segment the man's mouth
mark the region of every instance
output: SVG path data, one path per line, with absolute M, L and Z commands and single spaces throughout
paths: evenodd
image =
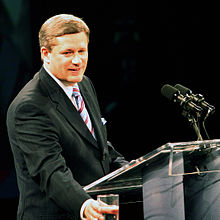
M 74 72 L 78 72 L 82 69 L 80 68 L 71 68 L 69 70 Z

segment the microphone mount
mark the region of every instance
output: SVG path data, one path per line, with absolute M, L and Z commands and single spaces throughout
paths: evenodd
M 214 112 L 215 108 L 215 107 L 207 103 L 204 98 L 201 94 L 198 94 L 194 95 L 191 90 L 179 84 L 178 84 L 174 87 L 167 84 L 161 88 L 161 93 L 170 100 L 177 103 L 181 106 L 182 110 L 182 115 L 187 119 L 194 129 L 195 132 L 197 136 L 197 140 L 203 140 L 200 129 L 200 123 L 202 120 L 202 124 L 207 138 L 209 139 L 209 136 L 205 128 L 205 122 L 209 115 Z
M 213 114 L 215 111 L 215 107 L 206 102 L 204 96 L 200 94 L 193 94 L 191 90 L 179 84 L 177 84 L 176 83 L 175 88 L 179 90 L 182 95 L 188 97 L 193 102 L 199 106 L 203 109 L 203 116 L 205 113 L 204 119 L 203 119 L 205 122 L 209 115 Z

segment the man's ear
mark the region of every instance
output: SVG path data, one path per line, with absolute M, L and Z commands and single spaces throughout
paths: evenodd
M 41 47 L 41 59 L 48 64 L 50 63 L 50 54 L 49 50 L 45 47 Z

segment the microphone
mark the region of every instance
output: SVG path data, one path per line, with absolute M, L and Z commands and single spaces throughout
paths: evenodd
M 198 105 L 202 108 L 206 110 L 210 113 L 212 112 L 213 113 L 215 109 L 215 107 L 206 102 L 203 96 L 204 95 L 198 94 L 193 94 L 191 90 L 179 84 L 177 84 L 176 83 L 175 88 L 179 90 L 182 95 L 187 97 L 189 98 Z
M 193 102 L 192 102 L 191 98 L 187 96 L 183 96 L 178 89 L 170 85 L 166 84 L 161 89 L 161 94 L 170 100 L 176 102 L 178 102 L 183 109 L 187 111 L 194 111 L 199 113 L 202 112 L 202 108 L 199 106 L 198 106 Z

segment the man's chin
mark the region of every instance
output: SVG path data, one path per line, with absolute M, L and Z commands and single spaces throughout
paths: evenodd
M 83 79 L 83 75 L 79 76 L 76 76 L 68 78 L 64 83 L 64 84 L 73 85 L 76 83 L 78 83 L 82 81 Z
M 70 81 L 77 83 L 75 82 L 81 82 L 83 78 L 83 75 L 78 75 L 80 76 L 75 76 L 70 79 Z

